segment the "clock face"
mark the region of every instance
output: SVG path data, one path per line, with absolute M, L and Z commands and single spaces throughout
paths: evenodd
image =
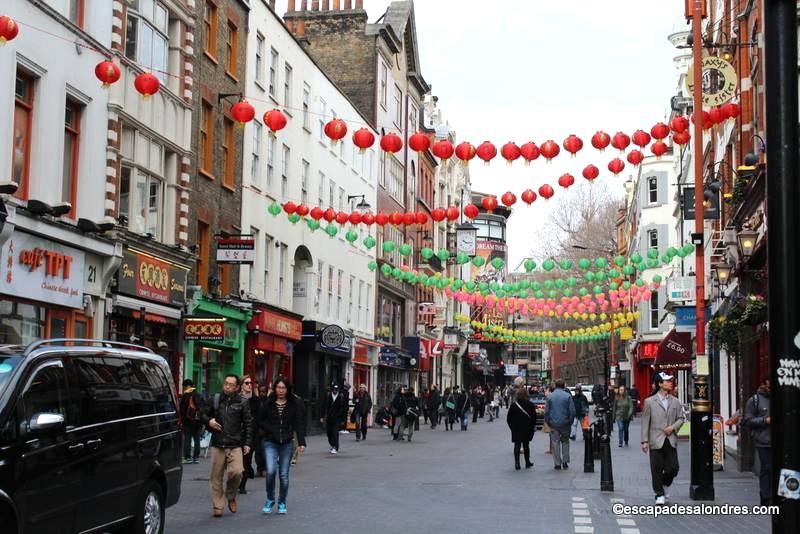
M 475 252 L 475 237 L 476 236 L 469 234 L 459 236 L 458 241 L 458 251 L 463 252 L 474 254 Z

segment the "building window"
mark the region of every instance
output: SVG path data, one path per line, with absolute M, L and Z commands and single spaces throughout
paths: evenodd
M 562 353 L 566 353 L 567 351 L 567 344 L 565 343 L 561 343 L 560 349 Z
M 26 199 L 28 194 L 30 170 L 30 157 L 32 130 L 32 123 L 35 79 L 17 68 L 15 86 L 15 102 L 13 148 L 12 179 L 19 186 L 15 196 Z
M 151 71 L 163 81 L 167 82 L 168 27 L 168 11 L 164 5 L 156 1 L 147 1 L 127 0 L 128 7 L 125 40 L 125 55 L 145 69 Z
M 277 71 L 279 56 L 278 52 L 273 48 L 271 48 L 270 68 L 269 73 L 269 82 L 268 91 L 271 96 L 276 97 L 277 85 Z
M 257 36 L 256 52 L 255 57 L 255 81 L 259 84 L 263 84 L 263 59 L 265 43 L 265 38 L 262 34 L 258 33 Z
M 380 103 L 385 109 L 387 105 L 387 94 L 388 72 L 388 68 L 385 63 L 381 62 L 380 65 L 381 70 L 380 75 Z
M 264 262 L 263 273 L 264 295 L 265 300 L 269 295 L 270 267 L 271 254 L 273 239 L 271 236 L 267 235 L 266 234 L 264 242 Z
M 329 180 L 329 192 L 328 207 L 330 208 L 334 208 L 335 204 L 335 195 L 336 185 L 334 181 L 333 180 Z
M 203 18 L 205 50 L 206 53 L 213 58 L 216 58 L 217 39 L 218 7 L 210 0 L 206 0 Z
M 344 273 L 342 270 L 338 270 L 337 283 L 337 292 L 336 290 L 337 300 L 336 317 L 341 319 L 342 315 L 342 288 L 344 277 Z
M 66 12 L 67 16 L 72 23 L 79 27 L 83 27 L 84 0 L 67 0 Z
M 253 122 L 252 157 L 251 164 L 251 175 L 250 179 L 252 184 L 260 187 L 260 177 L 259 173 L 260 155 L 260 143 L 262 130 L 262 126 L 257 120 Z
M 307 205 L 308 201 L 308 184 L 310 169 L 310 165 L 308 161 L 302 159 L 301 172 L 301 202 Z
M 364 320 L 363 300 L 364 298 L 364 281 L 359 280 L 357 300 L 358 306 L 358 311 L 357 324 L 363 329 L 365 329 Z
M 290 114 L 291 112 L 291 100 L 292 80 L 293 70 L 291 66 L 287 63 L 285 63 L 284 88 L 284 105 L 287 109 Z
M 333 265 L 329 265 L 328 268 L 327 301 L 328 305 L 327 310 L 329 315 L 332 314 L 334 305 L 333 294 L 334 273 L 335 273 Z
M 201 105 L 200 134 L 200 140 L 199 144 L 200 154 L 200 170 L 210 176 L 213 176 L 213 151 L 214 133 L 213 108 L 211 104 L 204 100 Z
M 210 254 L 210 224 L 198 220 L 197 225 L 198 246 L 197 257 L 197 268 L 196 266 L 197 277 L 196 284 L 202 287 L 204 293 L 208 293 L 209 270 Z
M 234 142 L 234 122 L 225 116 L 224 121 L 224 136 L 222 146 L 222 153 L 224 169 L 223 170 L 223 184 L 232 189 L 234 185 L 234 161 L 235 157 Z
M 398 128 L 402 128 L 403 124 L 402 117 L 402 92 L 400 88 L 396 85 L 395 86 L 393 95 L 394 113 L 394 120 L 395 124 Z
M 279 280 L 278 295 L 281 302 L 285 297 L 285 286 L 286 276 L 288 257 L 288 244 L 281 243 L 280 247 L 279 268 Z
M 256 263 L 250 265 L 248 272 L 249 275 L 248 280 L 248 290 L 250 293 L 254 293 L 257 285 L 256 274 L 257 274 L 256 267 Z M 250 233 L 253 237 L 254 247 L 254 254 L 257 259 L 260 251 L 261 243 L 258 229 L 251 226 L 250 229 Z
M 325 175 L 323 172 L 319 172 L 318 193 L 318 205 L 320 208 L 324 206 L 324 202 L 325 180 Z
M 345 206 L 345 191 L 342 187 L 338 187 L 338 209 L 339 211 L 343 211 Z
M 658 291 L 654 291 L 651 296 L 650 305 L 650 330 L 657 330 L 659 327 L 659 296 Z
M 119 191 L 119 213 L 128 218 L 128 227 L 131 231 L 141 234 L 148 234 L 158 240 L 162 239 L 165 199 L 165 177 L 167 155 L 163 146 L 132 128 L 123 126 L 121 148 L 122 162 Z
M 76 210 L 76 202 L 78 183 L 78 164 L 80 132 L 81 105 L 67 98 L 65 108 L 65 125 L 61 200 L 70 203 L 72 206 L 69 216 L 74 218 Z
M 647 231 L 649 248 L 653 249 L 657 249 L 659 244 L 658 241 L 658 231 L 654 229 Z
M 308 84 L 304 84 L 303 93 L 302 109 L 303 113 L 303 127 L 305 130 L 310 131 L 310 88 Z
M 226 45 L 227 53 L 227 72 L 234 77 L 236 77 L 238 73 L 238 28 L 230 22 L 228 24 L 228 32 Z
M 385 156 L 388 160 L 388 174 L 385 186 L 389 194 L 398 202 L 402 204 L 403 202 L 403 167 L 399 160 L 395 155 L 386 154 Z
M 658 181 L 656 177 L 651 177 L 647 179 L 648 191 L 648 200 L 649 204 L 654 204 L 658 203 Z
M 378 323 L 376 330 L 377 338 L 381 341 L 399 345 L 402 337 L 402 322 L 403 308 L 401 303 L 385 296 L 379 296 Z
M 274 162 L 276 147 L 276 138 L 273 136 L 268 136 L 267 155 L 267 188 L 270 189 L 273 187 L 274 168 L 275 162 Z
M 327 109 L 327 105 L 324 99 L 320 98 L 319 103 L 319 111 L 318 120 L 319 132 L 318 130 L 319 139 L 324 142 L 326 140 L 326 136 L 324 130 L 326 121 Z
M 348 303 L 347 324 L 352 326 L 354 318 L 353 314 L 354 306 L 354 291 L 356 280 L 354 276 L 349 276 L 348 295 Z M 359 303 L 359 310 L 360 308 L 360 301 Z
M 283 144 L 283 149 L 282 170 L 281 191 L 281 197 L 286 199 L 288 192 L 288 187 L 289 175 L 290 163 L 291 151 L 288 145 Z

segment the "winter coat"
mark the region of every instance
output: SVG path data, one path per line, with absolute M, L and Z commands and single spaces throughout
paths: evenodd
M 469 398 L 470 404 L 473 410 L 479 410 L 482 404 L 483 400 L 483 395 L 476 393 L 472 393 Z
M 327 421 L 344 421 L 346 416 L 347 410 L 346 398 L 344 394 L 340 392 L 334 401 L 333 396 L 330 392 L 326 396 L 324 405 L 323 416 Z
M 394 417 L 400 417 L 405 415 L 406 409 L 406 401 L 405 397 L 397 393 L 393 399 L 391 403 L 391 412 Z
M 456 412 L 459 417 L 461 417 L 470 410 L 469 397 L 463 391 L 457 396 L 456 405 Z
M 757 447 L 771 447 L 770 425 L 766 421 L 766 417 L 770 416 L 770 401 L 769 396 L 759 389 L 746 403 L 744 412 L 743 423 L 744 427 L 749 431 L 753 441 L 753 445 Z
M 455 407 L 451 409 L 454 413 L 457 409 L 458 403 L 458 399 L 456 395 L 449 393 L 444 399 L 442 403 L 446 411 L 447 409 L 448 411 L 447 404 L 449 402 L 451 402 L 454 406 Z
M 571 396 L 563 388 L 556 388 L 554 392 L 549 396 L 546 402 L 546 406 L 545 421 L 551 428 L 562 429 L 570 427 L 575 417 L 575 406 L 571 399 Z
M 575 406 L 575 414 L 576 418 L 581 419 L 589 413 L 589 407 L 588 400 L 585 395 L 582 394 L 577 396 L 573 395 L 572 400 Z
M 202 423 L 208 427 L 211 420 L 215 419 L 222 427 L 222 431 L 216 431 L 210 428 L 211 434 L 210 446 L 221 448 L 233 448 L 253 445 L 254 437 L 254 422 L 250 407 L 250 403 L 237 392 L 230 396 L 223 393 L 213 395 L 203 407 L 201 418 Z
M 278 411 L 277 397 L 271 395 L 261 406 L 258 414 L 257 423 L 265 441 L 273 443 L 282 444 L 291 442 L 296 431 L 300 447 L 305 445 L 305 408 L 301 399 L 295 397 L 288 399 L 282 414 Z
M 362 394 L 359 392 L 354 395 L 354 406 L 353 415 L 365 416 L 371 412 L 373 405 L 372 400 L 368 392 L 365 392 Z
M 194 387 L 187 387 L 181 396 L 179 402 L 179 411 L 183 425 L 195 425 L 201 421 L 203 406 L 203 400 Z
M 619 397 L 615 402 L 613 406 L 613 412 L 612 417 L 614 421 L 628 421 L 632 419 L 634 413 L 633 402 L 629 396 Z
M 534 404 L 527 402 L 517 402 L 511 401 L 507 414 L 507 423 L 511 431 L 511 438 L 513 442 L 530 442 L 533 438 L 535 430 L 537 417 Z
M 403 415 L 405 415 L 406 419 L 413 420 L 418 419 L 420 412 L 420 403 L 419 398 L 413 395 L 409 395 L 405 397 L 405 403 L 406 409 Z M 416 416 L 414 415 L 416 412 Z
M 429 412 L 436 413 L 438 410 L 442 402 L 440 394 L 438 389 L 431 392 L 427 400 L 427 409 Z

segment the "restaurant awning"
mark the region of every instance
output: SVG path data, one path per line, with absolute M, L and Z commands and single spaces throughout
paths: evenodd
M 678 332 L 674 329 L 660 342 L 654 365 L 655 369 L 691 369 L 692 343 L 692 337 L 690 333 L 686 332 Z

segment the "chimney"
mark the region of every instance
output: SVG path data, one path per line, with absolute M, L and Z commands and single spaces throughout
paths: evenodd
M 301 11 L 305 12 L 306 10 L 307 12 L 308 8 L 307 0 L 301 0 Z
M 344 10 L 345 9 L 349 10 L 352 9 L 352 0 L 345 0 Z
M 291 13 L 296 11 L 296 0 L 288 0 L 287 12 Z M 274 1 L 270 2 L 272 3 L 274 7 Z
M 355 0 L 355 9 L 359 10 L 363 10 L 363 0 Z
M 275 0 L 269 0 L 269 6 L 272 11 L 275 11 Z
M 315 12 L 319 11 L 319 0 L 312 0 L 311 7 L 312 5 L 311 10 Z
M 299 40 L 305 39 L 305 21 L 303 20 L 298 20 L 296 26 L 295 30 L 296 29 L 295 35 Z
M 322 0 L 322 4 L 321 9 L 324 11 L 329 11 L 330 9 L 330 0 Z
M 333 10 L 338 11 L 341 9 L 341 0 L 333 0 Z
M 295 33 L 293 32 L 294 26 L 294 24 L 292 19 L 288 19 L 284 21 L 287 29 L 290 33 Z

